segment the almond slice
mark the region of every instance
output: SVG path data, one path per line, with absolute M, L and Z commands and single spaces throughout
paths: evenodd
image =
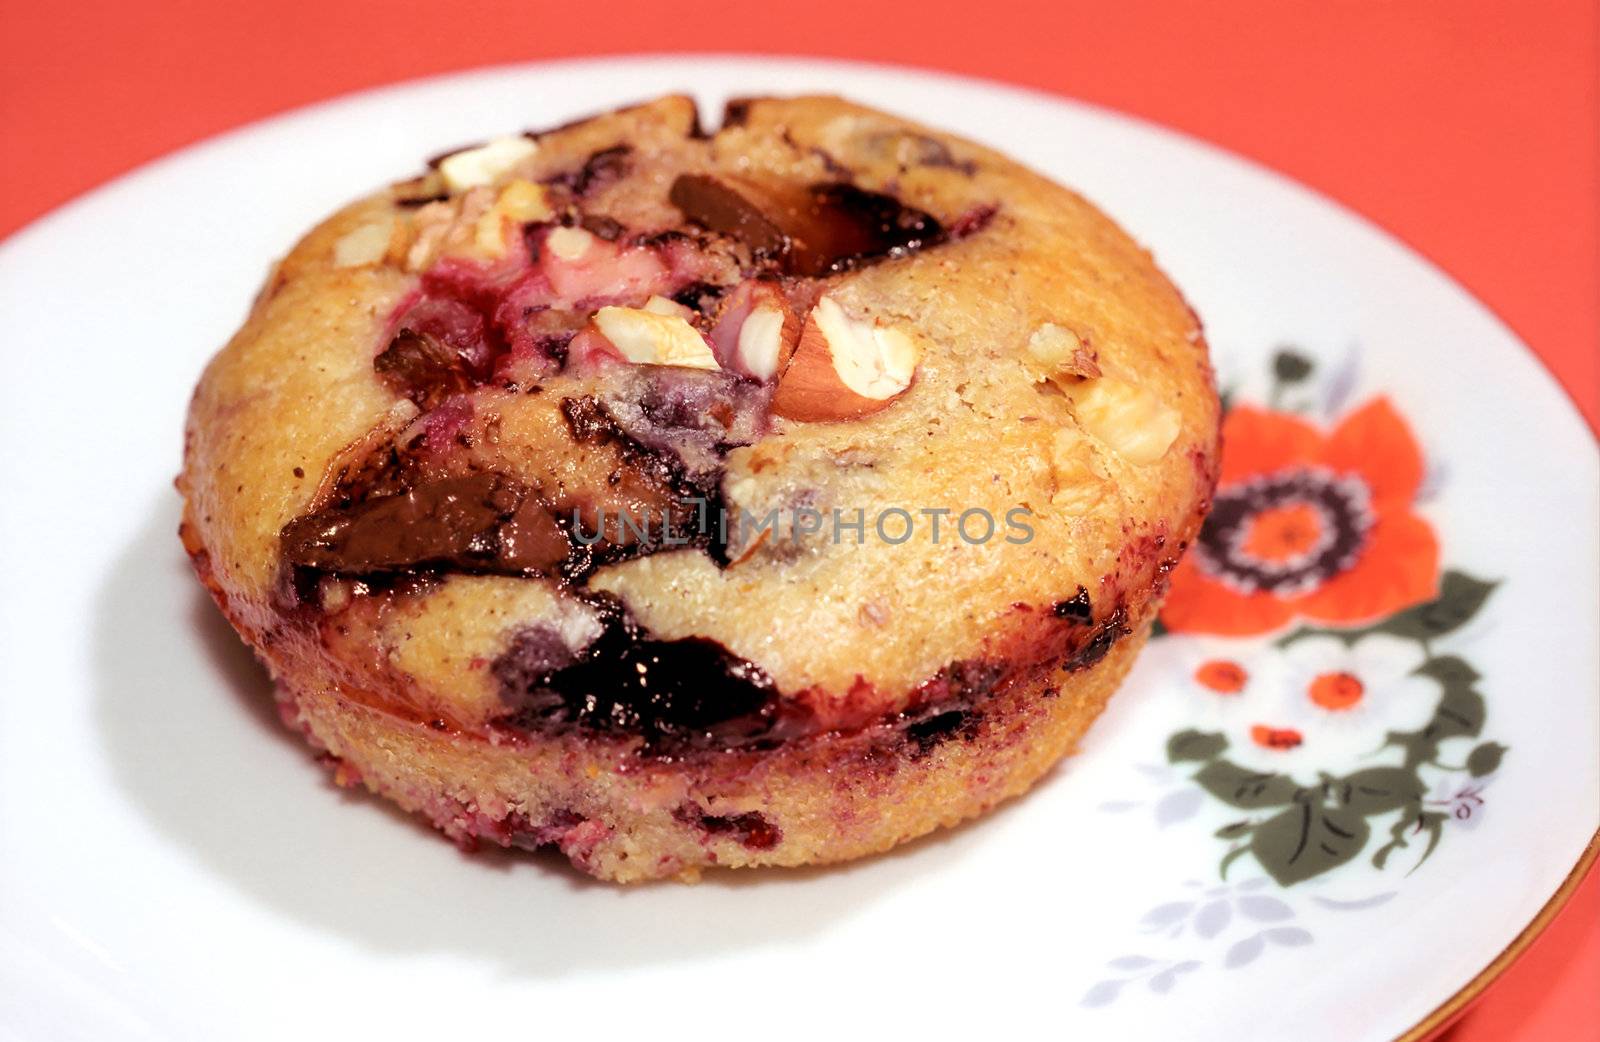
M 736 345 L 736 362 L 741 371 L 764 382 L 770 380 L 781 371 L 793 353 L 796 338 L 793 327 L 798 323 L 792 311 L 780 304 L 763 303 L 752 308 L 741 323 Z
M 523 135 L 496 138 L 483 145 L 451 154 L 439 162 L 438 168 L 449 190 L 457 192 L 496 182 L 523 161 L 533 156 L 538 150 L 537 143 Z
M 712 321 L 708 336 L 719 361 L 725 368 L 768 383 L 784 370 L 793 354 L 800 331 L 800 323 L 782 290 L 774 283 L 757 280 L 746 280 L 724 295 Z
M 643 310 L 659 315 L 680 318 L 691 322 L 695 314 L 692 309 L 678 302 L 657 294 L 649 297 L 643 306 Z
M 793 358 L 780 381 L 773 402 L 773 412 L 790 419 L 807 422 L 855 419 L 884 409 L 910 386 L 921 354 L 916 342 L 905 331 L 851 318 L 835 300 L 824 294 L 807 317 Z
M 657 313 L 649 310 L 609 306 L 598 310 L 593 317 L 594 326 L 629 362 L 711 370 L 720 369 L 709 345 L 698 331 L 682 317 Z
M 333 263 L 336 268 L 362 267 L 379 263 L 388 255 L 395 236 L 397 223 L 393 216 L 385 215 L 357 227 L 336 241 L 333 251 Z

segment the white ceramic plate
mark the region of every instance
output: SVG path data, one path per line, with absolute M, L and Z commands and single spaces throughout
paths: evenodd
M 1594 442 L 1552 380 L 1503 326 L 1449 280 L 1380 232 L 1293 184 L 1205 146 L 1112 114 L 1018 90 L 905 71 L 798 61 L 672 58 L 496 69 L 357 96 L 237 131 L 154 164 L 66 207 L 0 246 L 0 313 L 5 342 L 0 742 L 0 1025 L 17 1038 L 469 1037 L 480 1030 L 547 1038 L 643 1031 L 652 1037 L 932 1035 L 1143 1039 L 1388 1039 L 1406 1032 L 1467 985 L 1537 917 L 1597 832 L 1597 460 Z M 1338 617 L 1402 573 L 1445 584 L 1447 604 L 1387 620 L 1385 632 L 1348 641 L 1322 635 L 1278 646 L 1304 619 L 1249 638 L 1172 634 L 1156 641 L 1083 749 L 1032 794 L 978 823 L 839 870 L 751 874 L 627 890 L 585 883 L 546 860 L 465 854 L 377 801 L 337 792 L 273 716 L 263 676 L 199 590 L 175 538 L 181 419 L 198 370 L 239 320 L 270 259 L 334 205 L 452 145 L 680 88 L 702 94 L 838 91 L 986 141 L 1086 192 L 1148 244 L 1203 314 L 1236 415 L 1269 432 L 1291 422 L 1250 405 L 1300 412 L 1315 448 L 1262 471 L 1305 469 L 1342 438 L 1365 437 L 1353 478 L 1381 488 L 1368 517 L 1412 541 L 1299 608 Z M 1293 552 L 1297 516 L 1251 516 L 1256 550 Z M 1193 585 L 1210 618 L 1241 618 L 1226 594 Z M 1412 436 L 1427 464 L 1419 489 L 1404 472 Z M 1375 868 L 1393 833 L 1407 842 Z

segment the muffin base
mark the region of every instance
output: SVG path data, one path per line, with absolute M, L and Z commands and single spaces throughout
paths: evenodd
M 585 873 L 617 883 L 666 878 L 694 881 L 706 867 L 794 866 L 842 861 L 868 855 L 978 815 L 1027 790 L 1077 744 L 1123 679 L 1148 635 L 1148 616 L 1098 663 L 1068 674 L 1056 669 L 1010 686 L 981 702 L 955 726 L 932 735 L 885 724 L 847 733 L 828 733 L 792 740 L 770 750 L 698 753 L 675 760 L 639 756 L 624 743 L 587 736 L 447 733 L 392 715 L 334 689 L 279 691 L 284 714 L 325 750 L 341 785 L 361 785 L 422 816 L 467 849 L 484 840 L 504 846 L 557 848 Z

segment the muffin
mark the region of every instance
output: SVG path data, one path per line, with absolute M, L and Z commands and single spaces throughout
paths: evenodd
M 272 271 L 243 326 L 203 372 L 187 419 L 181 536 L 202 583 L 275 677 L 280 708 L 347 785 L 361 785 L 426 818 L 458 843 L 557 849 L 582 871 L 613 881 L 695 877 L 707 866 L 802 865 L 858 858 L 976 815 L 1025 790 L 1075 745 L 1126 674 L 1149 630 L 1171 569 L 1197 532 L 1215 483 L 1219 408 L 1199 321 L 1147 253 L 1084 199 L 985 147 L 833 97 L 751 98 L 729 103 L 716 133 L 703 131 L 692 99 L 673 96 L 559 127 L 461 148 L 314 227 Z

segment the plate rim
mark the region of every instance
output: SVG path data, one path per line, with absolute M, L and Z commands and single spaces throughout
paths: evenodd
M 1471 1009 L 1545 932 L 1566 907 L 1587 878 L 1600 855 L 1600 829 L 1597 829 L 1572 869 L 1548 900 L 1515 938 L 1466 984 L 1405 1033 L 1397 1037 L 1396 1042 L 1421 1042 L 1435 1037 L 1468 1013 Z
M 1340 214 L 1409 257 L 1478 309 L 1517 345 L 1545 385 L 1563 401 L 1568 419 L 1575 423 L 1591 449 L 1600 452 L 1600 432 L 1584 417 L 1574 390 L 1564 386 L 1545 361 L 1495 308 L 1414 244 L 1347 203 L 1256 158 L 1160 120 L 1029 84 L 895 61 L 861 60 L 805 53 L 763 54 L 742 50 L 672 51 L 617 51 L 525 61 L 496 62 L 389 81 L 342 92 L 260 116 L 188 142 L 124 170 L 47 209 L 0 238 L 0 258 L 26 250 L 33 241 L 46 236 L 69 215 L 97 195 L 243 137 L 311 116 L 324 110 L 433 85 L 532 71 L 550 74 L 624 65 L 686 66 L 710 62 L 866 72 L 984 90 L 1074 108 L 1165 137 L 1249 170 Z M 1565 908 L 1600 859 L 1600 829 L 1596 830 L 1559 884 L 1519 933 L 1475 974 L 1394 1042 L 1418 1042 L 1435 1036 L 1464 1015 L 1544 933 Z

